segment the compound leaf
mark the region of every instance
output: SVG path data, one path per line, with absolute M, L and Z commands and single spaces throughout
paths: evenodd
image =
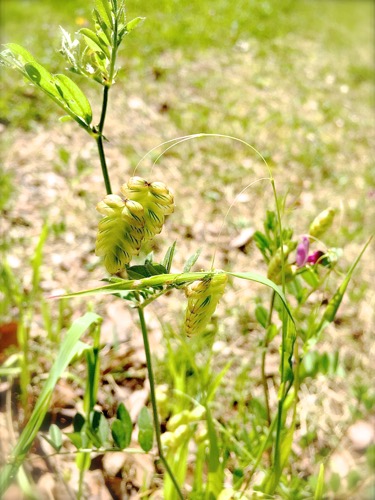
M 90 104 L 88 100 L 84 94 L 80 89 L 70 78 L 63 74 L 55 75 L 56 86 L 61 96 L 68 106 L 72 113 L 79 117 L 88 125 L 92 122 L 92 112 Z

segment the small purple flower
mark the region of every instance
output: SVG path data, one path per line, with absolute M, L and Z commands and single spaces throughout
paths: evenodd
M 306 263 L 308 263 L 314 265 L 321 260 L 321 259 L 325 254 L 321 251 L 320 250 L 316 251 L 308 256 Z
M 302 241 L 298 244 L 296 254 L 296 264 L 299 268 L 300 267 L 304 266 L 308 260 L 309 244 L 309 238 L 306 236 L 302 236 Z

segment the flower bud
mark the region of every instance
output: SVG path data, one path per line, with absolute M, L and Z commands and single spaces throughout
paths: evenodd
M 189 433 L 189 427 L 185 424 L 181 425 L 174 431 L 174 443 L 176 447 L 183 443 L 183 442 Z
M 199 421 L 205 418 L 206 414 L 206 409 L 204 406 L 200 405 L 198 406 L 197 406 L 190 412 L 189 413 L 189 421 L 190 423 L 194 422 Z
M 198 429 L 195 433 L 194 435 L 194 439 L 197 444 L 203 443 L 204 441 L 208 440 L 208 432 L 206 426 L 200 426 L 202 427 L 198 427 Z
M 282 262 L 281 247 L 275 253 L 271 259 L 269 263 L 267 273 L 267 277 L 275 283 L 279 285 L 282 281 Z M 294 250 L 295 246 L 295 242 L 291 242 L 283 245 L 283 252 L 285 264 L 285 276 L 290 280 L 294 274 L 294 270 L 292 266 L 286 261 L 289 254 Z
M 187 410 L 183 410 L 183 411 L 179 413 L 172 416 L 169 420 L 167 424 L 167 426 L 168 430 L 173 431 L 183 424 L 187 424 L 189 421 L 189 416 L 190 412 Z
M 308 257 L 306 262 L 309 264 L 314 265 L 320 262 L 321 262 L 323 256 L 325 255 L 323 251 L 317 250 L 319 251 L 316 251 L 310 255 Z
M 161 436 L 161 440 L 163 447 L 170 448 L 172 448 L 174 445 L 174 436 L 173 432 L 166 431 L 168 432 L 164 432 Z
M 318 215 L 313 221 L 310 226 L 309 231 L 310 236 L 314 238 L 318 238 L 327 231 L 332 224 L 336 211 L 333 207 L 329 207 Z
M 296 254 L 296 266 L 301 267 L 305 265 L 308 259 L 309 243 L 309 238 L 305 236 L 303 236 L 302 241 L 298 244 Z
M 189 433 L 189 427 L 186 425 L 181 425 L 173 432 L 167 431 L 161 435 L 161 441 L 163 446 L 172 450 L 178 448 L 185 440 Z

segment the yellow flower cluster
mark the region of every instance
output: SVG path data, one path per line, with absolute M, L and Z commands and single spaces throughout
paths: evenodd
M 122 270 L 140 250 L 142 243 L 150 239 L 155 235 L 160 233 L 165 220 L 165 216 L 172 213 L 174 209 L 174 200 L 172 195 L 163 183 L 157 182 L 151 184 L 139 177 L 134 177 L 121 187 L 121 192 L 124 198 L 117 195 L 108 195 L 95 207 L 104 217 L 99 223 L 95 254 L 103 257 L 105 267 L 109 273 L 113 274 Z
M 186 295 L 188 299 L 188 303 L 185 316 L 185 331 L 188 336 L 196 335 L 202 333 L 215 311 L 217 305 L 220 299 L 223 295 L 228 278 L 225 273 L 218 273 L 200 281 L 195 281 L 186 287 Z
M 144 228 L 145 232 L 145 241 L 152 239 L 155 235 L 160 233 L 162 229 L 165 220 L 165 216 L 174 212 L 174 200 L 172 195 L 164 184 L 160 182 L 149 183 L 140 177 L 134 177 L 121 187 L 121 192 L 125 198 L 130 199 L 139 203 L 143 206 L 144 210 L 145 224 Z

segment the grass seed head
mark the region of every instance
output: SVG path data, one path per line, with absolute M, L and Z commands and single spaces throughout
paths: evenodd
M 95 251 L 96 255 L 103 257 L 105 267 L 109 273 L 114 274 L 122 270 L 131 260 L 133 256 L 138 254 L 145 234 L 144 229 L 145 224 L 144 217 L 144 209 L 139 203 L 128 200 L 122 200 L 122 198 L 116 195 L 107 195 L 96 207 L 99 213 L 106 215 L 99 223 Z
M 174 212 L 174 200 L 173 196 L 165 185 L 160 182 L 149 183 L 145 180 L 139 177 L 132 177 L 128 182 L 121 187 L 121 192 L 126 199 L 137 202 L 142 205 L 144 209 L 145 231 L 144 241 L 152 239 L 155 235 L 160 233 L 165 221 L 165 217 Z
M 194 282 L 186 287 L 186 294 L 188 301 L 185 317 L 185 331 L 188 336 L 198 335 L 203 332 L 210 320 L 216 309 L 217 304 L 223 295 L 228 278 L 225 273 L 218 273 L 209 278 Z

